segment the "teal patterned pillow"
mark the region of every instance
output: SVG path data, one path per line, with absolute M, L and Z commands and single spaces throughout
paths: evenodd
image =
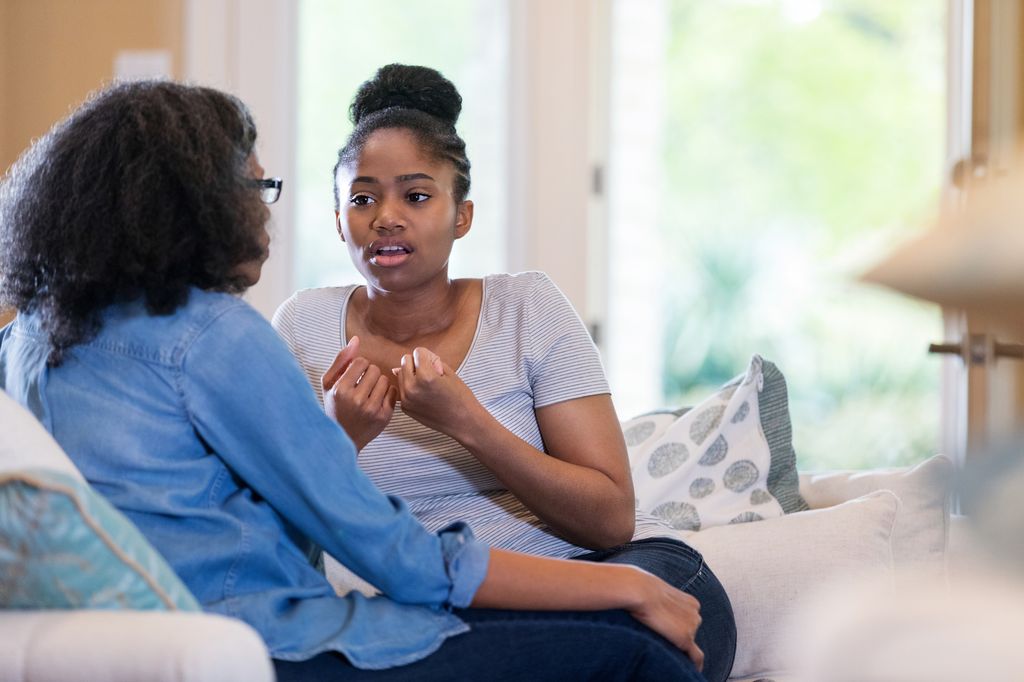
M 190 592 L 133 524 L 85 482 L 73 476 L 50 469 L 19 469 L 0 473 L 0 608 L 41 609 L 137 609 L 199 611 L 200 607 Z
M 638 507 L 678 531 L 696 531 L 714 526 L 760 520 L 808 508 L 800 495 L 784 376 L 773 364 L 754 355 L 746 372 L 729 382 L 693 408 L 645 414 L 623 424 Z

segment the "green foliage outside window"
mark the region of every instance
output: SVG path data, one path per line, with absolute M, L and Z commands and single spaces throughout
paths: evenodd
M 913 463 L 938 450 L 939 364 L 925 349 L 941 332 L 939 309 L 856 283 L 856 274 L 928 221 L 938 199 L 945 140 L 945 2 L 938 0 L 795 2 L 677 0 L 670 5 L 664 202 L 661 230 L 672 259 L 670 300 L 666 302 L 664 390 L 667 404 L 691 403 L 744 367 L 753 351 L 776 361 L 788 379 L 800 468 L 859 467 Z M 813 10 L 802 18 L 787 16 L 786 6 Z

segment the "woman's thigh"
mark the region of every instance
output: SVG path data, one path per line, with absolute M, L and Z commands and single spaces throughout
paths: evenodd
M 625 564 L 637 566 L 661 578 L 666 582 L 695 597 L 701 604 L 702 624 L 695 640 L 705 654 L 704 674 L 710 682 L 720 682 L 727 679 L 735 656 L 736 640 L 735 621 L 730 601 L 724 589 L 698 551 L 673 538 L 649 538 L 628 543 L 619 547 L 588 553 L 573 558 L 580 560 Z
M 424 659 L 405 666 L 375 671 L 355 669 L 339 654 L 322 654 L 308 661 L 296 663 L 275 661 L 278 682 L 333 680 L 379 682 L 403 680 L 499 680 L 506 681 L 623 680 L 677 680 L 681 682 L 699 682 L 704 680 L 684 653 L 622 611 L 578 612 L 520 612 L 469 608 L 456 613 L 471 626 L 470 632 L 447 639 L 439 650 Z

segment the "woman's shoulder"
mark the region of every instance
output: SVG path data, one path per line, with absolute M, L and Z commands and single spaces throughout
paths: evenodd
M 239 324 L 238 320 L 255 321 L 262 319 L 258 311 L 236 294 L 194 288 L 190 292 L 189 297 L 185 304 L 176 311 L 172 323 L 192 331 L 199 330 L 228 318 L 235 324 Z
M 336 317 L 344 303 L 355 289 L 361 285 L 351 285 L 311 288 L 299 290 L 290 296 L 278 309 L 274 316 L 275 326 L 280 318 L 298 318 L 327 316 Z
M 327 304 L 339 304 L 345 300 L 351 292 L 361 286 L 356 284 L 322 287 L 301 289 L 295 292 L 286 302 L 291 302 L 293 306 L 300 307 L 316 306 Z
M 547 274 L 541 271 L 524 271 L 517 273 L 502 273 L 489 275 L 484 278 L 485 288 L 500 295 L 514 297 L 518 296 L 527 297 L 532 296 L 539 292 L 558 291 L 557 287 Z
M 257 311 L 235 294 L 191 288 L 185 300 L 170 313 L 157 314 L 150 311 L 145 301 L 141 298 L 115 304 L 103 309 L 101 323 L 96 334 L 81 345 L 160 364 L 175 365 L 198 338 L 204 335 L 222 335 L 225 328 L 249 330 L 267 323 Z

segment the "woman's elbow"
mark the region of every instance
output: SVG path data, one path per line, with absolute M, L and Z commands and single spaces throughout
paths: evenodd
M 631 506 L 624 512 L 616 514 L 617 520 L 614 528 L 610 529 L 610 535 L 613 543 L 608 546 L 616 546 L 624 544 L 632 540 L 635 530 L 635 509 Z
M 606 511 L 602 512 L 600 522 L 592 526 L 591 537 L 587 538 L 586 547 L 592 550 L 601 550 L 613 548 L 629 542 L 632 538 L 635 531 L 635 513 L 632 506 L 622 509 L 617 506 L 614 512 Z

